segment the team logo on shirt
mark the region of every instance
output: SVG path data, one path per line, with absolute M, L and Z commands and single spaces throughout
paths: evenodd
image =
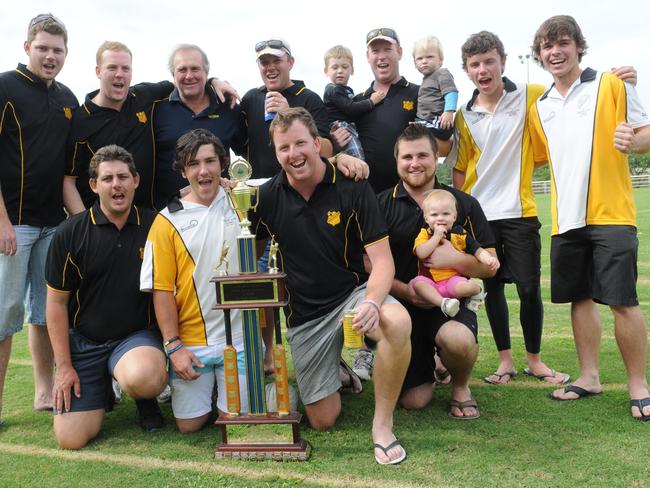
M 69 120 L 72 118 L 72 109 L 69 107 L 64 107 L 63 109 L 65 117 Z
M 139 250 L 140 259 L 143 260 L 144 254 L 144 248 L 142 247 L 140 247 Z
M 411 111 L 414 110 L 414 102 L 411 100 L 404 100 L 403 103 L 403 109 L 407 111 Z
M 208 118 L 211 119 L 215 119 L 220 117 L 220 115 L 218 114 L 212 114 L 208 115 Z
M 336 225 L 340 224 L 341 220 L 340 211 L 328 211 L 327 223 L 332 226 L 336 226 Z
M 137 112 L 136 115 L 137 118 L 140 123 L 145 124 L 147 121 L 147 117 L 144 111 L 140 111 L 142 112 Z

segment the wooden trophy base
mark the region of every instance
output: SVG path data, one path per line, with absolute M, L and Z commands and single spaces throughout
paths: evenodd
M 232 416 L 228 414 L 220 414 L 215 423 L 222 431 L 222 442 L 215 452 L 215 458 L 225 458 L 249 460 L 303 461 L 308 460 L 311 450 L 310 444 L 300 437 L 300 422 L 303 414 L 297 412 L 292 412 L 287 415 L 281 416 L 276 413 L 268 413 L 264 415 L 246 415 Z M 238 443 L 229 443 L 227 430 L 228 426 L 241 425 L 274 425 L 290 425 L 292 429 L 292 443 L 262 442 Z

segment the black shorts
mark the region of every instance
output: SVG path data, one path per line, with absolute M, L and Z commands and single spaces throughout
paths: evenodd
M 632 226 L 598 225 L 571 230 L 559 235 L 553 236 L 551 240 L 551 300 L 555 303 L 564 303 L 590 299 L 605 305 L 634 306 L 639 305 L 636 291 L 638 242 L 636 228 Z
M 71 406 L 70 411 L 87 411 L 101 409 L 108 411 L 112 410 L 112 388 L 111 381 L 115 367 L 123 355 L 130 350 L 140 346 L 152 346 L 162 350 L 162 339 L 158 330 L 147 329 L 134 332 L 122 340 L 113 340 L 102 343 L 92 341 L 70 329 L 69 338 L 72 365 L 80 378 L 81 392 L 79 399 L 71 393 Z
M 490 221 L 489 223 L 495 238 L 497 256 L 500 262 L 500 267 L 494 279 L 507 283 L 513 283 L 524 286 L 539 286 L 541 270 L 541 241 L 539 231 L 541 224 L 537 217 L 527 217 L 523 218 L 505 219 Z
M 428 383 L 434 383 L 434 367 L 435 337 L 440 329 L 446 322 L 453 320 L 461 323 L 470 329 L 477 340 L 478 330 L 478 324 L 476 314 L 465 307 L 464 300 L 461 300 L 461 307 L 458 314 L 452 318 L 444 316 L 439 308 L 425 310 L 403 302 L 402 303 L 407 309 L 412 320 L 411 345 L 411 358 L 402 388 L 403 391 Z

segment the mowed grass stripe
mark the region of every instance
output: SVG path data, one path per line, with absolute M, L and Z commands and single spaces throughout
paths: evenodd
M 212 462 L 198 461 L 186 461 L 171 460 L 153 457 L 88 451 L 73 451 L 40 447 L 33 445 L 23 445 L 0 443 L 0 452 L 21 455 L 44 457 L 69 461 L 80 461 L 105 463 L 143 469 L 181 470 L 202 473 L 214 473 L 262 481 L 276 479 L 297 484 L 305 483 L 326 486 L 367 488 L 368 486 L 389 487 L 395 486 L 395 483 L 376 479 L 359 478 L 353 476 L 335 477 L 310 473 L 287 472 L 254 461 L 246 462 L 233 462 L 227 461 L 228 464 L 221 464 L 216 460 Z M 400 486 L 411 487 L 422 486 L 417 484 L 399 483 Z

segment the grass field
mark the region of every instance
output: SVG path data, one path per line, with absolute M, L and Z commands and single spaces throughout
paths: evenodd
M 398 467 L 379 467 L 373 459 L 370 432 L 373 404 L 372 382 L 359 397 L 343 397 L 344 411 L 335 429 L 320 434 L 305 427 L 302 434 L 314 445 L 311 460 L 306 463 L 215 461 L 212 457 L 219 435 L 213 426 L 193 435 L 181 435 L 176 432 L 168 405 L 162 408 L 168 424 L 162 432 L 145 435 L 134 422 L 134 403 L 128 398 L 108 416 L 101 436 L 80 453 L 58 450 L 52 436 L 50 414 L 32 412 L 32 372 L 25 331 L 16 336 L 5 389 L 4 418 L 7 424 L 0 432 L 0 487 L 35 486 L 297 486 L 521 486 L 650 486 L 650 465 L 648 451 L 650 424 L 633 421 L 629 413 L 625 371 L 614 340 L 611 313 L 602 308 L 603 334 L 601 353 L 601 376 L 605 394 L 578 402 L 553 402 L 546 397 L 551 389 L 538 381 L 520 376 L 505 386 L 489 386 L 480 381 L 497 366 L 497 355 L 484 314 L 480 318 L 480 354 L 471 385 L 482 411 L 480 420 L 461 422 L 448 419 L 449 387 L 439 387 L 429 408 L 415 412 L 399 409 L 395 416 L 396 429 L 410 457 Z M 543 356 L 548 364 L 575 377 L 578 370 L 567 306 L 549 303 L 549 196 L 538 197 L 543 229 L 543 281 L 545 309 Z M 646 316 L 650 315 L 650 188 L 636 191 L 639 214 L 639 297 Z M 524 351 L 516 301 L 511 301 L 513 347 L 519 371 L 523 370 Z M 510 299 L 514 298 L 514 289 L 508 289 Z

